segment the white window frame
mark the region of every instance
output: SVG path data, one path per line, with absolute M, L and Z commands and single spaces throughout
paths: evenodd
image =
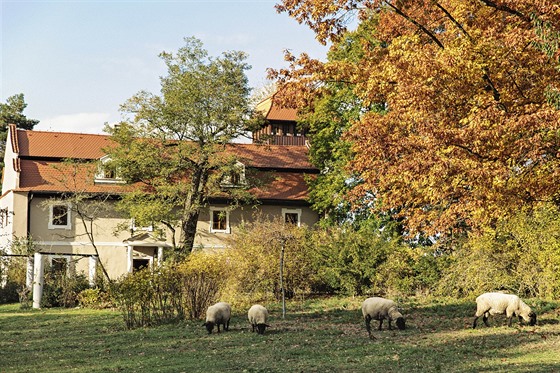
M 119 175 L 119 171 L 117 168 L 115 171 L 115 178 L 106 178 L 105 175 L 104 164 L 111 162 L 111 157 L 107 155 L 100 158 L 97 173 L 95 174 L 94 181 L 96 183 L 114 184 L 119 183 L 126 183 Z
M 72 226 L 71 221 L 71 207 L 72 207 L 71 203 L 67 203 L 61 202 L 59 203 L 53 203 L 49 205 L 49 212 L 48 229 L 63 229 L 70 230 Z M 67 210 L 66 214 L 67 216 L 67 224 L 65 225 L 57 225 L 53 224 L 54 214 L 53 210 L 55 206 L 66 206 Z
M 282 216 L 283 222 L 286 222 L 286 214 L 297 214 L 297 226 L 300 227 L 301 225 L 301 223 L 302 209 L 296 208 L 282 208 Z
M 144 227 L 136 226 L 134 217 L 131 220 L 130 230 L 133 232 L 142 231 L 153 232 L 154 230 L 153 225 L 146 226 Z
M 231 232 L 229 218 L 229 211 L 227 208 L 219 207 L 210 207 L 209 220 L 209 229 L 210 233 L 225 233 L 229 234 Z M 213 219 L 214 213 L 225 213 L 226 225 L 226 229 L 222 230 L 216 229 L 213 228 Z
M 222 180 L 220 184 L 222 187 L 227 188 L 243 187 L 246 186 L 245 164 L 241 163 L 242 162 L 237 161 L 232 170 L 233 171 L 237 171 L 239 175 L 239 183 L 235 184 L 232 181 L 230 176 L 229 175 L 225 175 Z

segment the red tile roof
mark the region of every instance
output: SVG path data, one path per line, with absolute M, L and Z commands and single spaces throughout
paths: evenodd
M 98 159 L 104 155 L 102 149 L 113 144 L 109 136 L 105 135 L 54 132 L 37 131 L 17 130 L 17 141 L 19 149 L 19 155 L 23 157 L 28 156 L 50 158 L 50 157 L 59 158 L 92 159 Z
M 257 110 L 261 112 L 267 120 L 292 121 L 297 121 L 297 110 L 292 108 L 288 108 L 282 107 L 274 101 L 274 95 L 264 100 L 257 105 Z
M 135 187 L 134 185 L 112 184 L 94 184 L 95 164 L 82 163 L 77 167 L 59 161 L 64 158 L 70 158 L 86 160 L 96 160 L 106 154 L 101 149 L 112 145 L 109 135 L 100 135 L 17 130 L 17 146 L 19 146 L 21 160 L 20 191 L 51 192 L 69 192 L 78 190 L 90 193 L 125 193 Z M 266 179 L 262 186 L 250 190 L 257 199 L 286 200 L 305 200 L 308 195 L 308 188 L 304 178 L 305 173 L 313 173 L 317 170 L 309 163 L 307 147 L 246 144 L 230 144 L 226 151 L 234 153 L 245 166 L 261 169 L 258 178 L 262 180 Z
M 19 148 L 19 156 L 25 158 L 31 157 L 36 158 L 49 158 L 98 159 L 105 155 L 102 149 L 115 145 L 108 135 L 82 134 L 76 133 L 17 130 L 17 144 Z M 238 156 L 242 162 L 251 167 L 266 168 L 313 169 L 308 159 L 308 151 L 307 147 L 252 144 L 232 144 L 228 146 L 228 151 Z

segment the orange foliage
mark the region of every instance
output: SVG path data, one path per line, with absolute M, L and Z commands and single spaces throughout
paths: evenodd
M 289 55 L 292 68 L 270 73 L 282 84 L 299 93 L 286 102 L 293 105 L 309 105 L 320 91 L 321 81 L 342 80 L 352 84 L 357 95 L 367 103 L 384 103 L 388 109 L 387 114 L 365 113 L 346 135 L 352 142 L 356 156 L 349 166 L 364 181 L 351 195 L 356 203 L 363 203 L 365 196 L 375 196 L 377 208 L 394 211 L 403 218 L 409 232 L 446 233 L 456 229 L 475 228 L 489 224 L 519 208 L 542 201 L 560 202 L 560 112 L 546 101 L 546 89 L 560 87 L 560 64 L 558 49 L 552 58 L 536 46 L 540 40 L 531 17 L 547 22 L 555 31 L 560 30 L 560 6 L 556 0 L 445 0 L 355 1 L 285 0 L 278 8 L 312 27 L 320 40 L 339 41 L 343 31 L 343 18 L 354 9 L 365 23 L 372 18 L 376 19 L 375 36 L 381 44 L 363 43 L 363 56 L 358 63 L 320 63 L 305 56 L 299 59 Z

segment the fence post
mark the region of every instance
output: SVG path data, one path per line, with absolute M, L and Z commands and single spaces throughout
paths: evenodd
M 280 283 L 282 298 L 282 317 L 284 320 L 286 312 L 285 295 L 285 290 L 283 280 L 284 259 L 285 247 L 285 240 L 282 240 L 281 246 L 280 265 Z
M 33 293 L 33 308 L 37 309 L 41 308 L 41 301 L 43 289 L 44 277 L 44 267 L 41 253 L 34 253 L 34 270 Z

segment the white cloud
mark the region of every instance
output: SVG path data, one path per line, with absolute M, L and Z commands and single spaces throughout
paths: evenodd
M 111 122 L 111 114 L 107 113 L 76 113 L 74 114 L 67 114 L 41 120 L 34 128 L 34 130 L 64 132 L 87 133 L 102 134 L 104 125 L 107 122 Z

